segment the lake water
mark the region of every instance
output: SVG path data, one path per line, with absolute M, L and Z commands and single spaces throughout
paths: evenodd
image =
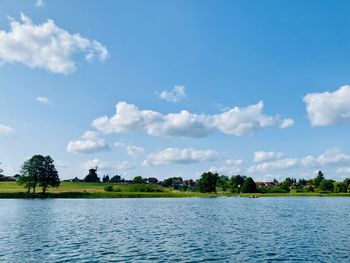
M 0 262 L 176 262 L 275 262 L 350 262 L 350 198 L 324 197 L 269 197 L 255 199 L 232 197 L 221 198 L 101 199 L 56 199 L 38 200 L 6 199 L 0 200 Z

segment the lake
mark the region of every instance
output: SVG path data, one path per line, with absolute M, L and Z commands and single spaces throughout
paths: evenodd
M 234 197 L 216 198 L 93 199 L 4 199 L 0 200 L 0 262 L 175 262 L 267 262 L 350 262 L 350 198 L 326 197 L 269 197 L 254 199 Z

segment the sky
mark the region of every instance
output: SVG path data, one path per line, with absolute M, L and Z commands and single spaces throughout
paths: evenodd
M 228 175 L 242 174 L 253 177 L 257 181 L 282 180 L 287 177 L 312 179 L 320 169 L 329 178 L 340 180 L 350 176 L 350 1 L 249 0 L 221 1 L 192 0 L 162 1 L 129 1 L 1 0 L 0 16 L 0 166 L 6 175 L 18 173 L 24 161 L 36 154 L 52 156 L 61 179 L 83 178 L 90 168 L 97 166 L 99 176 L 119 174 L 128 179 L 138 176 L 162 179 L 177 176 L 197 179 L 203 172 L 210 171 Z

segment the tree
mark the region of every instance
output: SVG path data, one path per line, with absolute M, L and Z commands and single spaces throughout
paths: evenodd
M 109 176 L 108 175 L 104 175 L 102 181 L 103 182 L 105 183 L 110 181 Z
M 319 188 L 322 191 L 333 191 L 334 187 L 333 183 L 335 182 L 332 180 L 322 179 L 320 183 Z
M 318 177 L 314 178 L 313 182 L 314 180 L 314 184 L 316 188 L 320 187 L 320 184 L 323 179 L 325 179 L 324 174 L 320 171 L 319 171 L 317 176 Z
M 217 186 L 222 188 L 223 191 L 227 191 L 226 190 L 229 186 L 230 181 L 228 176 L 222 175 L 223 176 L 219 176 L 217 183 Z
M 57 170 L 55 168 L 53 159 L 49 156 L 35 155 L 30 159 L 23 164 L 21 171 L 21 175 L 18 179 L 18 183 L 24 185 L 24 187 L 28 189 L 28 194 L 32 188 L 35 194 L 35 189 L 38 184 L 42 188 L 42 192 L 46 193 L 47 188 L 52 187 L 59 187 L 60 181 Z
M 249 177 L 245 179 L 242 186 L 241 191 L 243 193 L 256 193 L 257 191 L 256 185 L 254 181 L 251 177 Z
M 100 182 L 100 178 L 98 177 L 97 172 L 98 167 L 96 165 L 95 169 L 89 169 L 89 171 L 88 175 L 85 176 L 84 181 L 85 182 Z
M 145 180 L 140 176 L 136 176 L 135 178 L 134 176 L 133 183 L 137 184 L 141 184 L 145 183 Z
M 3 169 L 0 168 L 0 174 L 4 173 L 3 172 Z M 0 164 L 1 166 L 1 161 Z
M 335 182 L 334 185 L 334 192 L 339 193 L 347 193 L 347 185 L 343 182 Z
M 231 182 L 231 191 L 234 192 L 239 193 L 246 178 L 246 176 L 236 175 L 237 176 L 232 176 L 230 180 Z
M 109 181 L 113 183 L 117 183 L 121 181 L 121 176 L 117 175 L 116 175 L 112 177 Z
M 216 192 L 216 187 L 218 179 L 218 177 L 219 177 L 217 173 L 208 172 L 202 174 L 200 179 L 198 181 L 198 188 L 200 192 Z

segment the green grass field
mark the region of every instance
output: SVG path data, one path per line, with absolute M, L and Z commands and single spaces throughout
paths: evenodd
M 103 189 L 110 184 L 108 183 L 84 183 L 62 182 L 58 188 L 50 188 L 46 196 L 44 197 L 58 198 L 129 198 L 152 197 L 207 197 L 230 196 L 238 196 L 238 195 L 227 192 L 209 193 L 202 193 L 189 191 L 183 192 L 160 186 L 156 186 L 159 192 L 135 192 L 135 185 L 113 184 L 113 188 L 118 190 L 118 192 L 107 192 Z M 43 197 L 40 193 L 41 188 L 36 188 L 37 194 L 33 195 L 33 194 L 28 195 L 23 187 L 15 182 L 0 182 L 0 198 L 38 198 Z M 275 193 L 262 194 L 258 193 L 254 194 L 255 196 L 264 197 L 296 196 L 337 196 L 350 197 L 350 193 L 298 193 L 293 192 L 285 194 Z M 238 194 L 244 198 L 253 194 Z

